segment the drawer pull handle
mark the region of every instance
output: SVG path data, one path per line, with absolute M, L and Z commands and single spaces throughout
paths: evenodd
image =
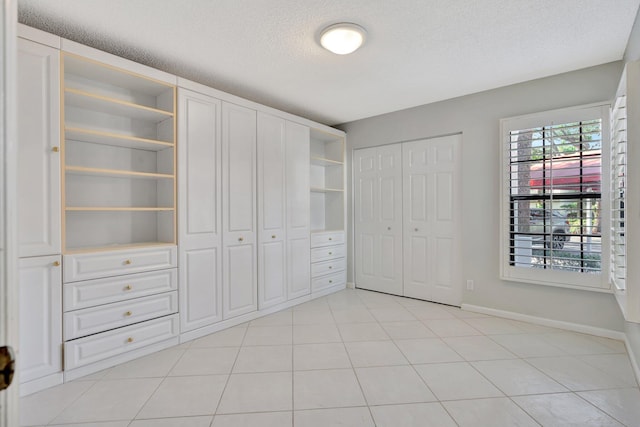
M 127 342 L 130 343 L 131 343 L 135 340 L 134 339 L 133 337 L 129 337 L 128 339 L 127 337 Z
M 332 239 L 333 238 L 329 237 L 328 240 L 331 241 Z
M 238 240 L 238 241 L 242 242 L 244 240 L 243 237 L 239 237 Z
M 54 261 L 52 265 L 55 267 L 56 267 L 60 266 L 60 262 L 58 261 Z
M 333 281 L 331 280 L 329 280 L 329 283 L 333 283 Z
M 329 252 L 328 255 L 332 255 L 332 252 Z
M 131 316 L 132 314 L 132 312 L 131 311 L 127 311 L 126 313 L 125 311 L 125 316 Z
M 125 265 L 129 265 L 132 264 L 132 261 L 129 259 L 125 260 L 124 263 Z
M 417 228 L 414 229 L 416 232 L 420 230 Z
M 332 269 L 332 266 L 328 266 L 329 269 Z
M 392 227 L 387 227 L 387 231 L 388 229 L 390 232 L 391 228 Z
M 60 151 L 58 146 L 54 146 L 52 149 L 52 151 L 57 153 L 58 152 Z
M 274 239 L 276 238 L 276 235 L 273 235 L 271 236 L 273 240 Z
M 130 285 L 126 285 L 124 289 L 125 291 L 129 291 L 132 290 L 132 286 Z

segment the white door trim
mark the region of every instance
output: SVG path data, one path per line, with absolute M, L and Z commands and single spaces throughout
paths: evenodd
M 0 90 L 0 128 L 2 132 L 0 136 L 0 345 L 12 345 L 17 356 L 18 344 L 18 307 L 17 258 L 16 175 L 17 147 L 16 131 L 17 123 L 15 115 L 17 99 L 16 94 L 16 49 L 17 27 L 17 0 L 3 0 L 2 9 L 0 13 L 0 43 L 1 47 Z M 18 426 L 19 380 L 16 375 L 10 388 L 0 393 L 0 427 Z

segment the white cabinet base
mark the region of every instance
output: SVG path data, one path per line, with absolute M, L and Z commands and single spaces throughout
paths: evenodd
M 52 387 L 63 384 L 64 378 L 62 372 L 50 375 L 27 382 L 19 384 L 19 391 L 20 397 L 26 396 L 46 389 Z

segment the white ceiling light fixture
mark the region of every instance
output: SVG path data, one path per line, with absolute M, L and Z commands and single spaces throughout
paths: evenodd
M 320 38 L 320 44 L 326 49 L 336 54 L 343 55 L 349 54 L 355 51 L 364 43 L 366 35 L 366 30 L 357 24 L 349 23 L 339 23 L 326 27 L 322 32 Z

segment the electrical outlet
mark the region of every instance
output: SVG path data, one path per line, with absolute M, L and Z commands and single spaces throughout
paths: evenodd
M 467 290 L 472 291 L 474 290 L 474 280 L 467 280 L 467 287 L 466 285 Z

